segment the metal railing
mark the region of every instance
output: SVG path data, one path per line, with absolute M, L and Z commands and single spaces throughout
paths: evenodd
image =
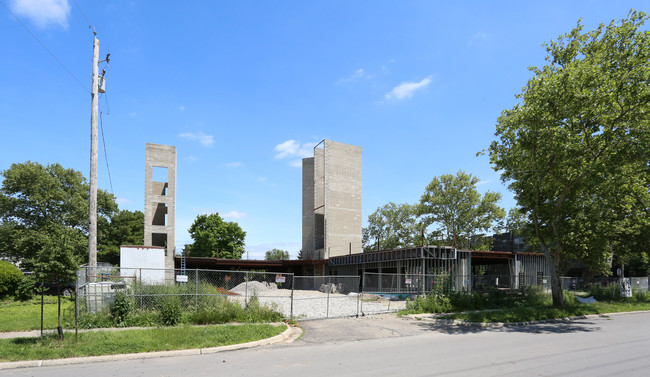
M 550 291 L 550 278 L 546 276 L 504 275 L 462 275 L 444 274 L 438 275 L 365 273 L 361 276 L 296 276 L 290 273 L 275 273 L 256 271 L 232 271 L 187 269 L 106 268 L 82 268 L 78 274 L 77 288 L 80 304 L 92 313 L 110 308 L 117 292 L 122 292 L 131 297 L 138 310 L 156 310 L 168 296 L 175 296 L 180 299 L 183 310 L 197 310 L 214 302 L 214 296 L 240 304 L 244 309 L 254 299 L 263 305 L 271 307 L 288 319 L 313 319 L 358 316 L 396 311 L 405 308 L 407 298 L 434 292 L 442 293 L 505 290 L 531 286 L 540 286 Z M 594 284 L 612 284 L 616 279 L 600 279 L 560 278 L 564 290 L 583 290 Z M 631 279 L 632 290 L 648 291 L 648 277 Z

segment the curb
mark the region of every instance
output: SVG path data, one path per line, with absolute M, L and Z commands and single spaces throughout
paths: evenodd
M 272 337 L 255 341 L 245 343 L 214 347 L 194 349 L 189 349 L 140 353 L 78 357 L 57 359 L 37 360 L 20 361 L 10 362 L 0 362 L 0 370 L 34 367 L 82 364 L 100 362 L 159 358 L 208 354 L 249 348 L 286 342 L 292 342 L 297 339 L 302 335 L 303 330 L 298 327 L 292 327 L 284 323 L 282 323 L 286 328 L 282 333 Z
M 411 314 L 403 316 L 412 320 L 416 320 L 428 322 L 437 322 L 450 325 L 463 326 L 468 326 L 488 328 L 512 327 L 548 323 L 559 323 L 569 321 L 599 318 L 606 318 L 618 315 L 625 315 L 639 313 L 650 313 L 650 310 L 642 310 L 644 311 L 623 312 L 607 313 L 585 315 L 534 321 L 518 322 L 470 322 L 462 320 L 452 319 L 442 319 L 437 317 L 444 315 L 439 313 L 431 314 Z

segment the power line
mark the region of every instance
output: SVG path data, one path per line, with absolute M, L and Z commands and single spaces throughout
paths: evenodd
M 111 194 L 115 195 L 114 194 L 111 175 L 107 156 L 107 152 L 104 134 L 103 125 L 102 113 L 101 110 L 99 114 L 100 116 L 100 127 L 102 139 L 103 147 L 105 158 L 107 169 L 109 179 L 109 183 L 111 188 Z
M 72 72 L 37 36 L 16 16 L 2 0 L 0 0 L 0 3 L 23 27 L 52 57 L 76 82 L 85 90 L 90 94 L 91 93 L 88 89 Z
M 82 16 L 85 20 L 89 27 L 89 29 L 92 29 L 92 26 L 90 22 L 78 4 L 76 0 L 73 0 L 74 3 L 76 7 L 79 11 Z

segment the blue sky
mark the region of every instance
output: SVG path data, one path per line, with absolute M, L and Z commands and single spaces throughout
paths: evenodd
M 625 17 L 631 8 L 647 11 L 647 1 L 174 1 L 0 0 L 40 41 L 36 40 L 3 5 L 0 10 L 0 171 L 15 162 L 36 161 L 44 164 L 57 162 L 89 175 L 92 39 L 89 22 L 98 33 L 101 57 L 111 53 L 110 67 L 106 67 L 107 92 L 99 101 L 113 191 L 121 209 L 142 210 L 144 197 L 144 150 L 146 142 L 175 145 L 178 152 L 177 249 L 192 241 L 186 230 L 198 214 L 217 212 L 229 221 L 236 221 L 247 232 L 246 246 L 250 259 L 263 258 L 265 251 L 274 247 L 289 250 L 294 258 L 301 246 L 301 158 L 312 156 L 312 146 L 324 138 L 363 147 L 363 219 L 388 201 L 416 203 L 433 177 L 464 170 L 481 178 L 479 189 L 503 192 L 502 206 L 508 209 L 516 204 L 485 156 L 475 156 L 493 140 L 495 122 L 501 111 L 512 106 L 530 74 L 526 67 L 545 63 L 543 44 L 570 30 L 581 17 L 587 29 Z M 100 138 L 99 187 L 111 191 L 102 142 Z

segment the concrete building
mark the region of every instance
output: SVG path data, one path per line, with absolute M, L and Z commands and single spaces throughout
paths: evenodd
M 303 230 L 303 258 L 310 260 L 328 259 L 332 257 L 353 254 L 362 252 L 361 236 L 362 232 L 362 173 L 361 147 L 336 142 L 328 140 L 323 140 L 314 149 L 314 157 L 303 159 Z
M 164 247 L 166 249 L 165 268 L 174 268 L 175 242 L 176 183 L 176 147 L 147 143 L 145 150 L 145 190 L 144 213 L 145 218 L 144 231 L 144 245 Z

